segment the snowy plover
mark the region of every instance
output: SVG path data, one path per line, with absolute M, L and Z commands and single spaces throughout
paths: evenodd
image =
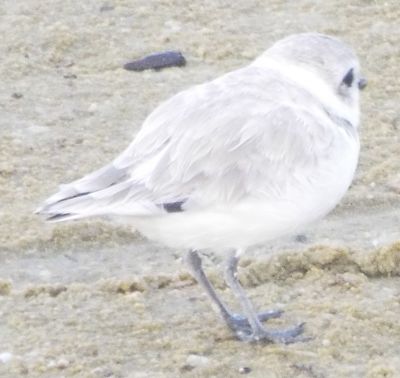
M 316 33 L 304 33 L 290 36 L 277 42 L 257 59 L 245 67 L 179 93 L 156 108 L 145 121 L 141 130 L 127 149 L 108 165 L 72 183 L 61 186 L 59 192 L 50 197 L 38 211 L 52 221 L 62 221 L 93 216 L 112 215 L 128 217 L 137 230 L 146 236 L 174 248 L 188 248 L 187 261 L 194 276 L 206 291 L 228 325 L 242 340 L 253 341 L 258 340 L 291 342 L 303 331 L 303 325 L 280 331 L 266 329 L 261 321 L 281 315 L 278 310 L 257 314 L 244 292 L 236 276 L 238 256 L 247 248 L 299 230 L 324 216 L 335 207 L 350 186 L 357 164 L 359 153 L 358 125 L 359 121 L 359 92 L 367 83 L 361 76 L 358 60 L 351 48 L 336 38 Z M 228 253 L 226 281 L 240 302 L 244 315 L 240 316 L 230 312 L 217 295 L 204 273 L 197 250 L 212 249 Z

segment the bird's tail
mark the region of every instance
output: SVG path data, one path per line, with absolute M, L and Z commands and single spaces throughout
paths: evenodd
M 118 192 L 119 197 L 123 196 L 127 190 L 128 182 L 124 181 L 125 175 L 125 170 L 116 168 L 112 163 L 74 182 L 59 187 L 59 191 L 47 199 L 42 206 L 37 209 L 36 213 L 44 216 L 47 221 L 57 222 L 99 215 L 107 214 L 110 203 Z

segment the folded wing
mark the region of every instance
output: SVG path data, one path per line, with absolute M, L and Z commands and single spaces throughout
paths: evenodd
M 60 186 L 60 190 L 48 199 L 38 211 L 54 221 L 110 214 L 140 216 L 162 215 L 171 212 L 190 211 L 240 200 L 247 196 L 275 196 L 285 188 L 288 170 L 293 172 L 313 164 L 314 157 L 331 142 L 329 134 L 325 133 L 321 125 L 328 120 L 319 104 L 311 95 L 270 72 L 266 72 L 254 67 L 248 67 L 223 76 L 211 82 L 194 87 L 178 94 L 159 106 L 146 120 L 141 130 L 128 148 L 110 164 L 72 183 Z

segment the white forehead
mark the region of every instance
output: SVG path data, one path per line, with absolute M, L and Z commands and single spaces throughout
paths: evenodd
M 302 67 L 317 74 L 331 85 L 335 87 L 339 85 L 346 74 L 352 68 L 356 74 L 359 72 L 359 65 L 357 57 L 349 45 L 336 38 L 322 34 L 316 33 L 303 33 L 301 34 L 295 34 L 280 40 L 273 45 L 258 58 L 258 62 L 273 60 L 278 62 L 289 63 L 300 68 Z
M 357 58 L 352 48 L 337 38 L 317 33 L 303 33 L 289 36 L 275 43 L 267 52 L 270 55 L 277 55 L 295 60 L 318 64 L 324 64 L 337 61 L 353 61 L 357 62 Z
M 292 35 L 277 42 L 263 54 L 267 57 L 289 61 L 294 64 L 308 67 L 319 72 L 328 79 L 335 81 L 341 79 L 351 67 L 352 68 L 359 71 L 359 65 L 357 57 L 352 48 L 337 38 L 317 33 L 304 33 L 300 34 Z

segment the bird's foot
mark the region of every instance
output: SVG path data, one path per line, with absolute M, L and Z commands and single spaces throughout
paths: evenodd
M 248 320 L 245 316 L 238 314 L 231 314 L 225 319 L 228 326 L 237 334 L 249 334 L 252 332 L 252 328 Z M 257 314 L 259 321 L 266 321 L 270 319 L 279 318 L 283 314 L 283 310 L 273 310 L 269 311 L 265 311 Z
M 251 328 L 237 330 L 236 333 L 239 339 L 243 341 L 250 342 L 256 342 L 279 343 L 288 344 L 300 341 L 306 341 L 309 339 L 297 337 L 303 333 L 305 323 L 302 323 L 294 327 L 283 330 L 276 331 L 272 330 L 267 330 L 263 327 L 259 327 L 253 331 Z

